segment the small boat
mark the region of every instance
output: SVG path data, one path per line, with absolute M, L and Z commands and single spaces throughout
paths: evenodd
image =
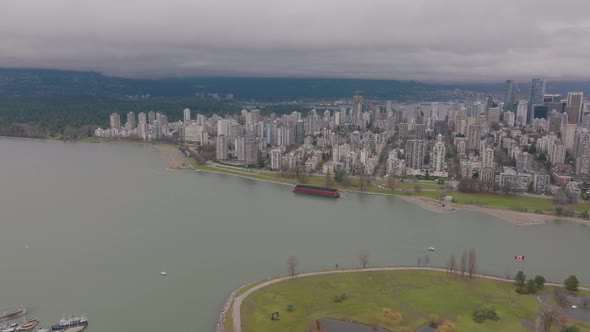
M 34 332 L 49 332 L 49 330 L 44 328 L 38 328 L 33 331 Z
M 75 327 L 80 327 L 80 326 L 84 327 L 88 325 L 88 321 L 85 315 L 84 314 L 79 317 L 67 318 L 69 319 L 63 318 L 61 319 L 58 324 L 51 326 L 51 330 L 54 331 L 62 331 Z
M 38 319 L 30 319 L 22 322 L 17 325 L 16 328 L 17 331 L 24 331 L 33 329 L 34 327 L 38 325 L 39 321 Z
M 12 310 L 3 312 L 0 313 L 0 322 L 2 321 L 11 320 L 17 318 L 26 314 L 28 310 L 24 309 L 14 309 L 16 310 Z
M 163 271 L 159 273 L 163 276 L 166 276 L 167 274 L 167 273 Z
M 427 250 L 431 251 L 435 251 L 435 248 L 433 247 L 428 247 Z

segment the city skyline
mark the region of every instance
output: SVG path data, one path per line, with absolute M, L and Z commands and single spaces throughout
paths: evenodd
M 529 0 L 514 2 L 452 0 L 441 3 L 422 1 L 376 1 L 368 7 L 357 3 L 328 0 L 320 3 L 308 0 L 285 4 L 262 0 L 245 2 L 204 0 L 199 2 L 173 1 L 148 1 L 141 4 L 106 1 L 90 1 L 82 8 L 70 0 L 24 2 L 12 0 L 5 4 L 11 13 L 0 25 L 0 67 L 27 67 L 98 71 L 110 75 L 133 77 L 216 76 L 369 78 L 432 81 L 496 81 L 510 77 L 520 81 L 540 75 L 550 80 L 581 80 L 590 78 L 590 71 L 585 64 L 590 52 L 590 46 L 585 40 L 589 24 L 586 13 L 590 4 L 570 0 L 561 3 L 564 8 L 577 8 L 573 11 L 555 10 L 553 2 Z M 142 14 L 141 19 L 132 19 L 139 10 Z M 521 13 L 527 13 L 526 21 Z

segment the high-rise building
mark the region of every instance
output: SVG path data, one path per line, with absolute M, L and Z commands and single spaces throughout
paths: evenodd
M 294 138 L 295 144 L 302 145 L 304 142 L 305 135 L 304 126 L 304 121 L 302 120 L 298 120 L 295 126 L 295 136 Z
M 510 111 L 514 111 L 516 110 L 517 100 L 518 95 L 517 94 L 516 87 L 517 89 L 516 84 L 514 80 L 507 80 L 506 83 L 505 89 L 504 104 L 503 109 L 505 112 Z
M 405 151 L 406 157 L 406 167 L 415 170 L 419 170 L 423 169 L 424 158 L 426 151 L 426 145 L 424 141 L 420 139 L 411 139 L 406 142 L 406 147 Z
M 121 122 L 120 115 L 117 113 L 112 113 L 110 116 L 110 124 L 111 128 L 116 129 L 120 129 L 121 127 Z
M 146 124 L 147 122 L 147 118 L 145 113 L 144 112 L 140 112 L 138 115 L 138 123 L 141 124 Z
M 468 141 L 467 144 L 467 148 L 470 150 L 476 150 L 478 149 L 482 134 L 482 126 L 477 124 L 473 124 L 468 126 L 468 132 L 467 137 Z
M 570 123 L 562 125 L 561 130 L 561 139 L 566 148 L 567 151 L 571 153 L 574 147 L 574 143 L 576 128 L 576 124 Z
M 392 119 L 393 117 L 393 110 L 392 103 L 389 99 L 387 102 L 386 100 L 386 118 L 388 119 Z
M 150 111 L 148 114 L 148 123 L 153 125 L 156 120 L 156 113 L 154 111 Z
M 494 168 L 494 150 L 488 147 L 483 149 L 481 154 L 482 160 L 482 167 L 485 168 Z
M 527 124 L 532 124 L 533 119 L 535 114 L 533 113 L 535 105 L 542 105 L 544 101 L 545 90 L 546 84 L 545 80 L 542 78 L 533 78 L 531 82 L 531 88 L 528 106 L 528 111 Z
M 439 173 L 444 171 L 446 165 L 445 161 L 446 151 L 445 143 L 444 143 L 442 135 L 439 134 L 437 137 L 437 141 L 434 146 L 432 152 L 432 156 L 431 160 L 432 168 L 435 172 Z
M 529 101 L 523 100 L 519 100 L 517 108 L 516 118 L 516 122 L 517 122 L 521 125 L 525 125 L 527 120 L 528 102 Z
M 567 106 L 572 108 L 574 117 L 569 116 L 569 120 L 573 123 L 580 124 L 582 120 L 583 108 L 583 92 L 568 92 L 567 101 Z
M 219 135 L 218 137 L 217 135 L 216 148 L 216 159 L 219 160 L 224 160 L 228 159 L 228 143 L 225 135 Z
M 183 120 L 185 123 L 190 121 L 191 119 L 191 110 L 189 108 L 185 108 L 183 111 Z
M 244 163 L 247 165 L 254 165 L 258 163 L 258 148 L 257 139 L 253 136 L 249 136 L 246 138 L 245 145 L 245 158 Z
M 128 112 L 127 115 L 127 128 L 130 130 L 135 129 L 137 126 L 135 114 L 134 112 Z

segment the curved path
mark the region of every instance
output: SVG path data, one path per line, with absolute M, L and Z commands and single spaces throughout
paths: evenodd
M 329 274 L 346 273 L 367 272 L 374 271 L 391 271 L 414 270 L 425 270 L 432 271 L 447 272 L 447 270 L 440 268 L 412 267 L 382 267 L 380 268 L 352 269 L 346 270 L 336 270 L 313 272 L 299 274 L 294 277 L 288 276 L 281 277 L 264 282 L 249 289 L 242 294 L 236 297 L 233 303 L 232 313 L 233 323 L 233 332 L 241 332 L 241 305 L 244 299 L 252 293 L 267 286 L 294 278 L 297 278 L 313 276 Z M 506 282 L 514 282 L 514 280 L 479 274 L 473 274 L 477 277 Z M 558 286 L 562 286 L 562 285 L 551 283 L 546 283 L 547 285 Z

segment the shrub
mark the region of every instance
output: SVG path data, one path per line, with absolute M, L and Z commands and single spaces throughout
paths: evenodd
M 523 271 L 518 271 L 515 277 L 515 284 L 519 287 L 524 287 L 526 281 L 526 277 Z
M 333 299 L 334 302 L 343 302 L 347 297 L 345 293 L 341 293 L 343 294 L 336 295 Z
M 482 323 L 487 319 L 496 321 L 500 319 L 500 318 L 497 314 L 495 308 L 493 307 L 485 308 L 487 307 L 481 307 L 483 308 L 476 309 L 473 313 L 473 320 L 477 323 Z
M 565 332 L 580 332 L 580 330 L 577 326 L 573 325 L 566 327 L 562 330 Z
M 519 294 L 524 295 L 528 294 L 527 290 L 526 289 L 522 287 L 517 287 L 515 291 Z
M 390 308 L 385 307 L 381 310 L 383 310 L 383 313 L 386 318 L 398 324 L 403 320 L 403 318 L 402 314 L 398 312 L 395 312 Z
M 456 330 L 455 323 L 449 320 L 445 320 L 441 325 L 440 324 L 436 330 L 436 332 L 453 332 Z
M 288 311 L 290 312 L 295 311 L 295 306 L 291 304 L 288 304 L 287 308 L 287 312 Z
M 436 327 L 439 323 L 439 319 L 438 315 L 431 313 L 428 317 L 429 325 L 432 327 Z

